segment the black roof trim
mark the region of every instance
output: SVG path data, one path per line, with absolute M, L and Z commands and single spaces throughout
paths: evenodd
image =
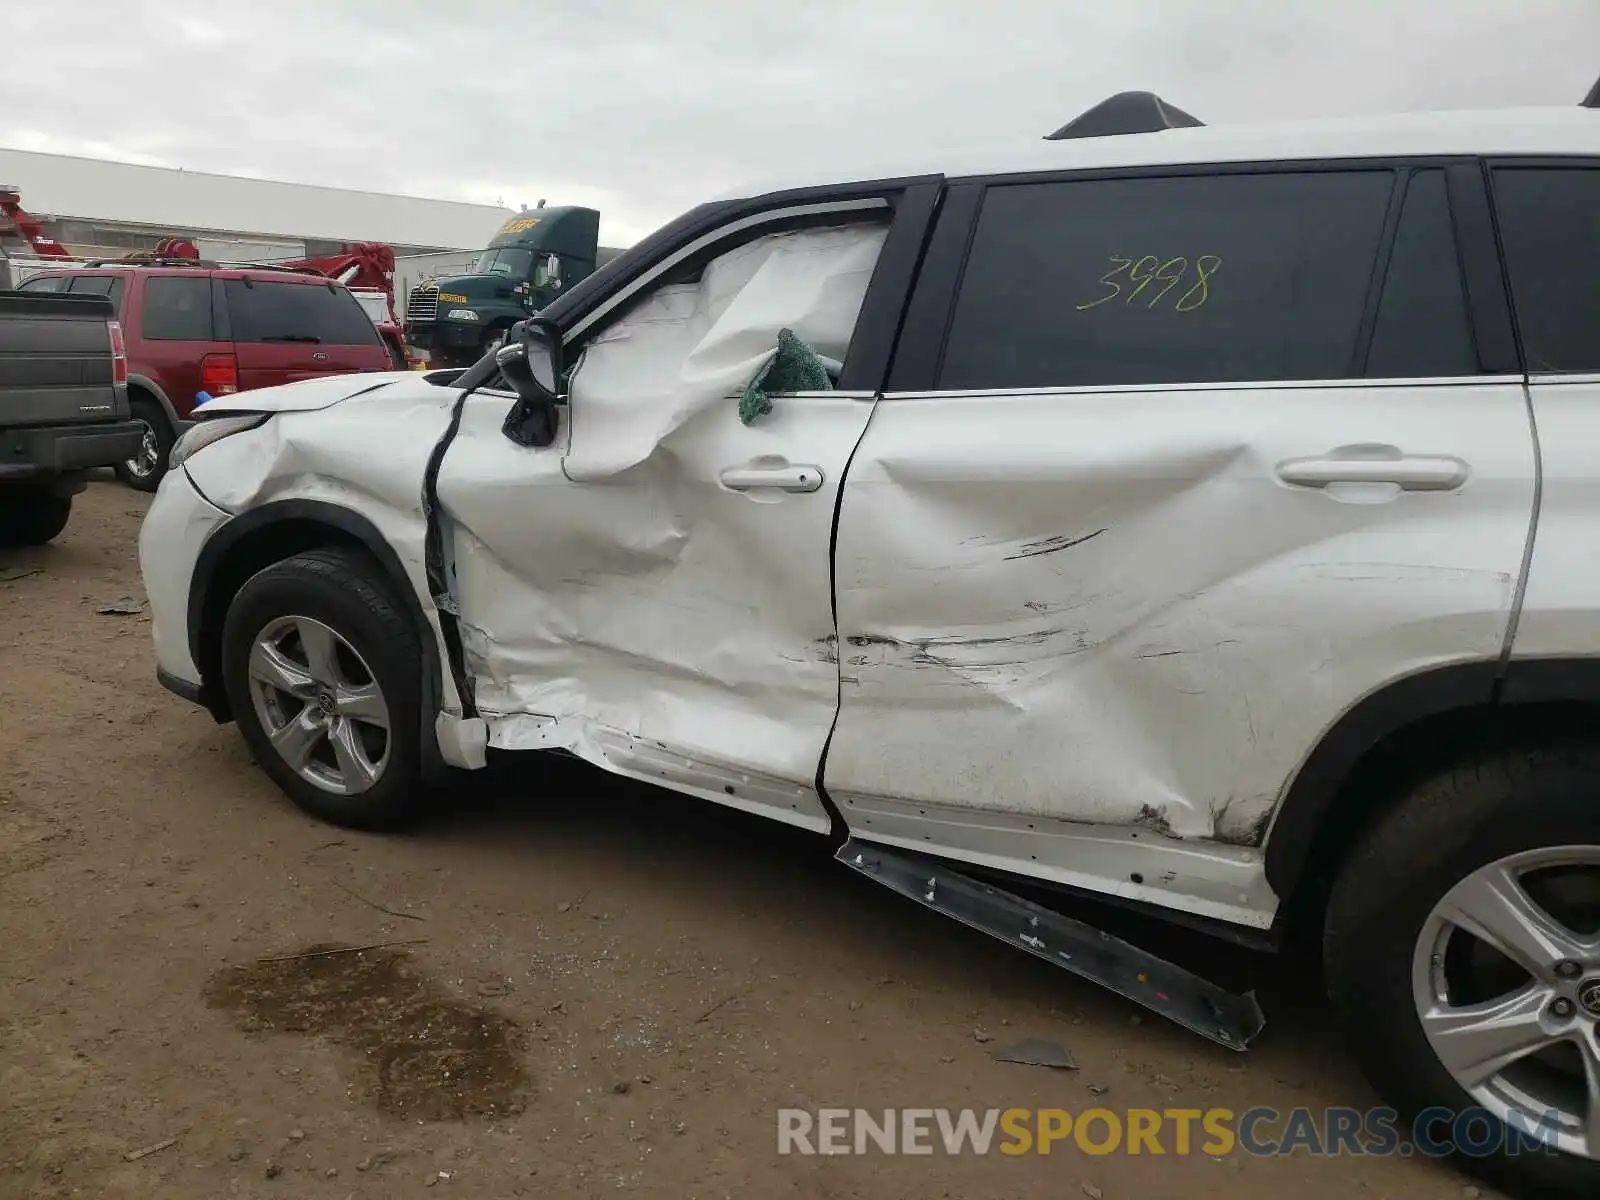
M 1588 108 L 1600 109 L 1600 80 L 1597 80 L 1585 99 L 1582 106 Z
M 1172 128 L 1201 127 L 1203 123 L 1191 115 L 1169 104 L 1152 92 L 1131 91 L 1119 93 L 1098 104 L 1046 137 L 1045 141 L 1154 132 Z

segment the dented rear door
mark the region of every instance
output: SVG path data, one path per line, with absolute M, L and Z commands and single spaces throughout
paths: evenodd
M 1474 169 L 1378 164 L 1339 170 L 1288 170 L 1044 181 L 952 188 L 914 298 L 892 379 L 853 461 L 841 507 L 836 560 L 842 705 L 823 780 L 857 835 L 1261 925 L 1275 906 L 1253 862 L 1279 794 L 1319 737 L 1349 706 L 1393 678 L 1449 662 L 1494 660 L 1504 646 L 1533 509 L 1534 455 L 1521 381 L 1476 342 L 1452 230 L 1483 207 Z

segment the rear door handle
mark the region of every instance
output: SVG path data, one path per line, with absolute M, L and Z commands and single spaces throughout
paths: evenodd
M 822 486 L 823 476 L 819 468 L 813 465 L 794 465 L 786 464 L 769 466 L 748 464 L 723 470 L 719 477 L 721 484 L 730 490 L 741 492 L 763 489 L 800 493 L 815 492 Z
M 1280 480 L 1290 485 L 1321 488 L 1336 484 L 1391 484 L 1408 491 L 1447 491 L 1462 487 L 1469 475 L 1468 465 L 1461 459 L 1449 456 L 1415 456 L 1402 454 L 1397 448 L 1386 446 L 1352 446 L 1338 448 L 1324 456 L 1286 460 L 1277 465 L 1276 474 Z

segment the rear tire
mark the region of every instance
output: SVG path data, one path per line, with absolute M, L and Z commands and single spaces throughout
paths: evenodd
M 167 470 L 170 451 L 176 439 L 171 425 L 162 406 L 153 400 L 140 397 L 130 400 L 131 416 L 145 426 L 144 444 L 138 457 L 115 464 L 114 470 L 118 479 L 136 490 L 149 493 L 155 492 Z
M 321 820 L 358 829 L 387 830 L 409 826 L 422 812 L 424 797 L 420 755 L 422 653 L 418 634 L 379 567 L 363 552 L 343 547 L 311 550 L 266 568 L 249 579 L 232 600 L 223 629 L 222 676 L 231 709 L 259 765 L 298 807 Z
M 1418 785 L 1368 830 L 1346 859 L 1331 895 L 1325 924 L 1324 955 L 1330 996 L 1366 1075 L 1406 1121 L 1435 1106 L 1474 1115 L 1475 1125 L 1434 1124 L 1431 1136 L 1456 1147 L 1455 1163 L 1520 1196 L 1600 1196 L 1600 940 L 1600 747 L 1573 745 L 1502 754 L 1452 766 Z M 1523 1133 L 1539 1129 L 1541 1117 L 1560 1111 L 1567 1149 L 1546 1152 L 1527 1141 L 1508 1154 L 1506 1119 L 1527 1113 Z M 1409 1142 L 1413 1126 L 1401 1124 L 1401 1137 Z
M 0 492 L 0 546 L 34 546 L 46 544 L 62 532 L 69 520 L 72 500 L 70 495 L 56 495 L 43 490 L 18 489 Z

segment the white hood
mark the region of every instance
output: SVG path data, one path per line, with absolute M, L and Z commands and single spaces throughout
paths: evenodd
M 215 398 L 205 403 L 196 415 L 203 418 L 217 413 L 267 413 L 315 411 L 324 409 L 356 395 L 389 387 L 408 380 L 420 380 L 420 376 L 412 372 L 363 372 L 327 376 Z

